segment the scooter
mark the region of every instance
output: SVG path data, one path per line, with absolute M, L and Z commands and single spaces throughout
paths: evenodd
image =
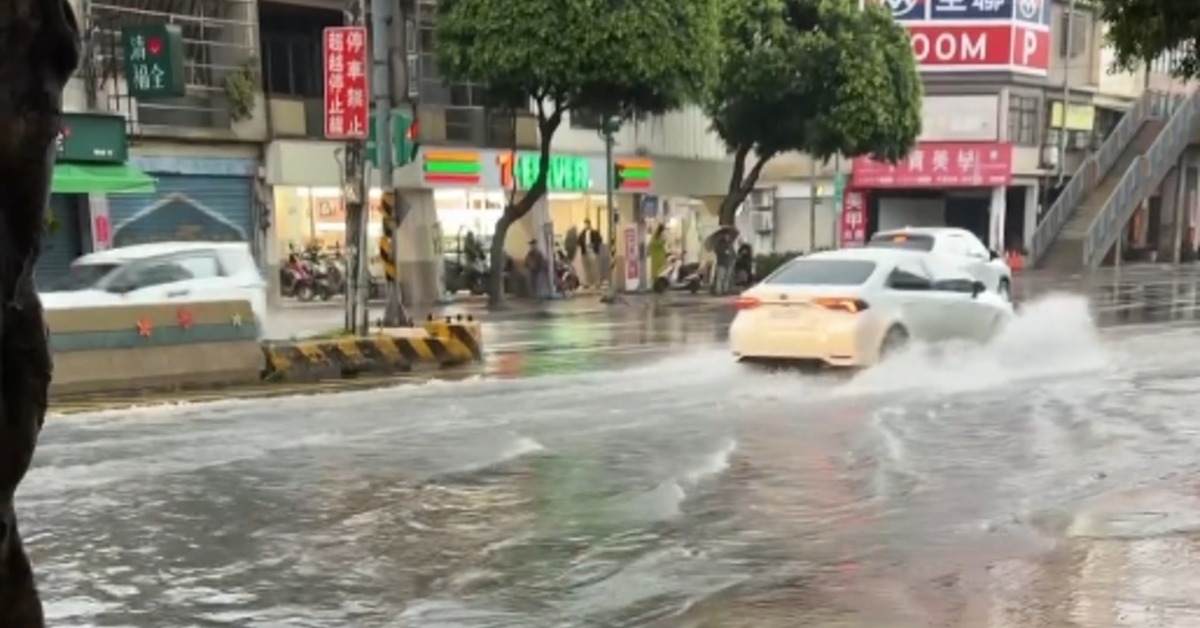
M 704 283 L 704 276 L 701 264 L 697 263 L 685 263 L 680 255 L 672 255 L 668 260 L 667 265 L 655 280 L 653 285 L 654 293 L 663 294 L 669 290 L 686 290 L 693 294 L 699 293 Z
M 556 254 L 555 266 L 554 271 L 556 291 L 561 295 L 568 296 L 578 290 L 580 286 L 580 281 L 571 263 L 564 250 L 560 248 Z

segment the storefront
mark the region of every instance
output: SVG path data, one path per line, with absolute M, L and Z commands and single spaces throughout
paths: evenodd
M 57 160 L 54 168 L 43 248 L 36 270 L 39 284 L 50 286 L 68 274 L 71 262 L 84 253 L 112 246 L 112 224 L 108 212 L 109 200 L 128 194 L 154 193 L 155 180 L 128 162 L 128 144 L 125 119 L 120 116 L 101 114 L 68 113 L 63 115 L 62 127 L 57 140 Z
M 840 233 L 843 246 L 860 245 L 875 232 L 909 226 L 950 226 L 968 229 L 995 250 L 1022 245 L 1026 235 L 1035 225 L 1025 225 L 1028 190 L 1013 185 L 1013 146 L 1003 142 L 922 142 L 902 162 L 891 164 L 861 158 L 855 159 L 849 188 L 844 196 Z
M 160 155 L 134 155 L 129 161 L 156 179 L 156 190 L 151 193 L 114 196 L 108 200 L 112 224 L 112 245 L 117 247 L 141 243 L 165 241 L 252 241 L 256 222 L 255 181 L 258 165 L 255 159 L 228 157 L 184 157 Z

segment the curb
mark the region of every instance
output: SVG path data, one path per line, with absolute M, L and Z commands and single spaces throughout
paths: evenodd
M 387 374 L 408 372 L 420 368 L 445 368 L 481 361 L 483 353 L 481 326 L 475 322 L 453 322 L 431 321 L 418 328 L 389 330 L 371 336 L 265 342 L 262 346 L 265 362 L 262 380 L 267 381 L 309 381 L 348 378 L 366 374 Z

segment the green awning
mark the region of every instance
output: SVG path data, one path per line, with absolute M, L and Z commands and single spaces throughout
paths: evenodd
M 54 168 L 51 192 L 62 194 L 85 194 L 96 193 L 109 194 L 132 193 L 153 193 L 156 189 L 156 183 L 154 179 L 136 168 L 125 164 L 97 164 L 57 163 Z

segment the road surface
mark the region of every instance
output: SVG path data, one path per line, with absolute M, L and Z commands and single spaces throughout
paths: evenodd
M 721 342 L 730 313 L 723 307 L 624 309 L 498 322 L 487 368 L 456 380 L 336 394 L 79 414 L 52 418 L 19 501 L 53 627 L 558 627 L 769 628 L 1198 626 L 1200 499 L 1200 380 L 1197 281 L 1192 273 L 1132 270 L 1088 286 L 1098 305 L 1091 312 L 1080 296 L 1028 301 L 1018 322 L 993 346 L 933 356 L 919 350 L 854 377 L 755 373 L 732 364 Z M 1025 289 L 1050 289 L 1056 281 L 1034 277 Z

